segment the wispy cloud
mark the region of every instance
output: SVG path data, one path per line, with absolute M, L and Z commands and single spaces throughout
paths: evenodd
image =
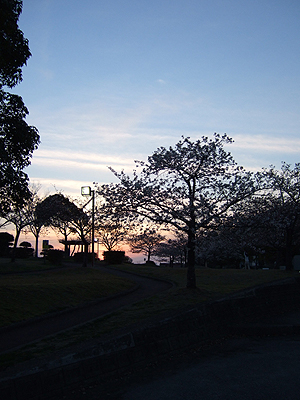
M 46 161 L 50 162 L 75 163 L 82 165 L 82 163 L 96 167 L 98 164 L 112 166 L 132 166 L 133 162 L 131 158 L 128 158 L 120 156 L 107 155 L 103 154 L 87 152 L 77 152 L 48 149 L 46 150 L 36 150 L 34 160 L 39 163 Z
M 77 161 L 65 159 L 66 160 L 55 158 L 48 158 L 46 157 L 42 158 L 36 157 L 32 163 L 33 166 L 54 167 L 56 168 L 73 170 L 77 168 L 78 169 L 89 169 L 95 171 L 100 170 L 104 170 L 108 167 L 102 164 L 91 163 L 82 161 Z
M 257 151 L 264 152 L 279 153 L 284 154 L 288 153 L 292 154 L 296 153 L 300 153 L 300 138 L 283 137 L 279 137 L 258 135 L 239 135 L 235 135 L 234 142 L 231 147 L 235 150 L 243 149 L 250 150 L 254 149 Z
M 70 195 L 75 197 L 80 195 L 80 186 L 87 186 L 91 185 L 91 182 L 87 181 L 72 180 L 70 179 L 49 178 L 31 177 L 29 182 L 32 184 L 39 184 L 42 188 L 41 192 L 41 196 L 46 196 L 53 193 L 58 192 L 62 192 Z
M 211 136 L 215 131 L 221 133 L 227 132 L 235 141 L 228 148 L 236 160 L 247 169 L 256 170 L 271 164 L 279 165 L 282 160 L 294 163 L 300 152 L 300 140 L 294 130 L 287 125 L 286 129 L 292 132 L 288 137 L 282 134 L 284 123 L 287 119 L 286 115 L 265 115 L 261 111 L 253 109 L 229 109 L 225 106 L 216 107 L 210 99 L 172 88 L 167 85 L 160 88 L 160 93 L 154 91 L 137 100 L 130 96 L 127 103 L 125 97 L 115 99 L 113 95 L 104 101 L 100 98 L 91 97 L 90 103 L 58 107 L 50 113 L 41 106 L 33 110 L 40 132 L 42 140 L 40 147 L 34 154 L 29 176 L 42 182 L 58 182 L 57 186 L 66 191 L 77 191 L 81 183 L 99 179 L 108 183 L 116 179 L 106 167 L 110 166 L 119 171 L 123 170 L 130 173 L 134 167 L 134 160 L 145 160 L 160 146 L 169 147 L 178 142 L 182 136 L 198 139 L 202 136 Z M 74 183 L 62 186 L 74 179 Z M 272 121 L 273 125 L 268 126 L 267 121 Z

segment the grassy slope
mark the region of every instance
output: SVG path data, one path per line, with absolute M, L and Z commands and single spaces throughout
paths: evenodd
M 228 270 L 196 269 L 198 290 L 189 290 L 185 288 L 186 282 L 186 269 L 179 269 L 161 268 L 132 265 L 133 266 L 118 266 L 120 269 L 144 275 L 173 281 L 174 287 L 167 291 L 117 311 L 108 316 L 104 317 L 80 327 L 41 341 L 9 355 L 0 357 L 0 365 L 7 365 L 25 359 L 47 355 L 62 348 L 97 337 L 130 324 L 139 322 L 149 317 L 171 310 L 177 310 L 184 306 L 209 300 L 250 287 L 276 280 L 286 278 L 297 274 L 276 270 L 265 271 L 259 270 Z M 45 273 L 40 272 L 30 275 L 14 275 L 0 276 L 1 309 L 1 318 L 8 323 L 14 313 L 16 319 L 25 317 L 25 308 L 30 310 L 30 317 L 59 308 L 73 305 L 99 297 L 111 294 L 117 290 L 125 290 L 130 287 L 130 283 L 112 276 L 100 273 L 96 270 L 79 268 L 60 271 L 58 270 Z M 39 299 L 45 299 L 47 304 L 42 307 Z M 6 310 L 2 307 L 6 303 Z
M 298 276 L 298 272 L 289 272 L 277 270 L 267 270 L 223 269 L 196 268 L 196 274 L 197 286 L 200 291 L 207 292 L 211 295 L 220 295 L 230 293 L 244 289 L 248 287 L 256 286 L 266 282 L 283 279 L 290 276 Z M 144 275 L 173 281 L 178 289 L 186 287 L 186 269 L 180 268 L 171 269 L 166 267 L 152 267 L 133 265 L 122 265 L 117 268 L 129 272 L 138 273 Z
M 5 274 L 0 275 L 0 327 L 6 326 L 12 323 L 18 322 L 48 313 L 61 310 L 118 293 L 130 289 L 134 286 L 133 282 L 106 274 L 90 268 L 74 267 L 66 269 L 57 269 L 45 271 L 37 271 L 38 264 L 34 263 L 35 271 L 31 273 L 26 273 L 8 274 L 6 265 L 2 269 L 0 263 L 0 272 L 5 271 Z M 19 269 L 18 265 L 13 266 L 9 265 L 10 271 L 13 267 L 16 271 L 26 270 L 24 266 Z M 28 262 L 27 271 L 33 271 L 32 267 Z

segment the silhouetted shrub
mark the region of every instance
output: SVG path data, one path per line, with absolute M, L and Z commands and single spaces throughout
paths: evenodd
M 148 266 L 157 266 L 155 262 L 153 261 L 146 261 L 145 265 Z
M 15 258 L 22 259 L 28 258 L 32 256 L 33 256 L 34 250 L 33 248 L 19 247 L 18 246 L 15 250 Z
M 22 242 L 21 242 L 19 246 L 23 248 L 31 248 L 31 246 L 32 246 L 30 242 L 24 241 Z
M 105 251 L 103 252 L 104 260 L 105 262 L 109 264 L 120 264 L 124 262 L 125 256 L 125 252 L 123 251 Z
M 49 249 L 46 256 L 47 260 L 52 264 L 59 265 L 61 264 L 64 256 L 64 251 L 53 249 Z
M 83 263 L 84 259 L 84 252 L 78 252 L 74 254 L 72 258 L 75 263 Z M 91 263 L 92 261 L 92 253 L 88 253 L 88 263 Z M 94 252 L 94 260 L 96 259 L 96 255 Z
M 13 243 L 14 239 L 14 236 L 6 232 L 0 232 L 0 256 L 3 257 L 8 257 L 11 249 L 10 247 Z

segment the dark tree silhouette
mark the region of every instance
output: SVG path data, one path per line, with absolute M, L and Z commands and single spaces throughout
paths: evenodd
M 161 147 L 148 157 L 148 162 L 137 162 L 137 168 L 141 167 L 141 171 L 134 170 L 132 178 L 123 172 L 119 173 L 111 169 L 120 180 L 119 184 L 104 185 L 99 188 L 99 193 L 110 203 L 121 210 L 134 213 L 164 226 L 171 227 L 186 234 L 188 239 L 187 248 L 187 287 L 196 288 L 195 261 L 196 235 L 199 230 L 221 222 L 223 216 L 228 213 L 233 205 L 250 196 L 256 189 L 252 174 L 237 165 L 230 153 L 224 150 L 224 145 L 233 142 L 227 135 L 214 134 L 213 138 L 204 137 L 194 142 L 185 137 L 174 146 L 168 149 Z
M 83 243 L 85 248 L 85 253 L 87 253 L 89 242 L 88 237 L 91 231 L 90 217 L 85 212 L 61 193 L 57 193 L 46 198 L 36 206 L 36 213 L 37 217 L 45 226 L 49 226 L 60 231 L 61 233 L 65 232 L 64 242 L 67 247 L 67 237 L 69 232 L 76 234 L 79 236 Z M 68 249 L 65 248 L 65 252 L 68 253 Z M 85 265 L 88 260 L 85 260 Z
M 170 267 L 173 267 L 174 263 L 179 263 L 181 267 L 185 266 L 186 260 L 187 245 L 187 241 L 184 235 L 179 235 L 173 239 L 170 239 L 165 242 L 159 243 L 156 247 L 153 255 L 163 261 L 167 259 Z
M 104 218 L 97 220 L 96 227 L 98 238 L 99 244 L 103 245 L 107 250 L 107 251 L 111 251 L 115 249 L 124 242 L 127 236 L 128 236 L 128 232 L 130 228 L 128 222 L 123 220 L 120 218 L 109 218 L 103 219 Z
M 43 220 L 39 219 L 36 209 L 38 204 L 42 202 L 43 199 L 39 197 L 38 192 L 40 188 L 39 185 L 32 185 L 31 190 L 32 195 L 30 201 L 25 203 L 28 210 L 29 224 L 24 230 L 25 233 L 32 233 L 35 238 L 35 257 L 38 257 L 39 239 L 40 235 L 47 232 L 47 228 L 44 224 Z
M 26 200 L 26 204 L 21 207 L 20 206 L 10 207 L 10 211 L 5 214 L 4 219 L 6 220 L 6 224 L 11 224 L 15 226 L 15 235 L 13 247 L 12 252 L 11 261 L 14 262 L 16 257 L 16 251 L 18 243 L 19 238 L 22 231 L 30 224 L 31 208 L 31 203 L 32 197 Z
M 243 206 L 236 210 L 234 223 L 235 227 L 240 229 L 244 228 L 245 240 L 253 247 L 265 249 L 269 248 L 273 250 L 273 253 L 277 253 L 277 263 L 285 265 L 288 270 L 293 269 L 292 261 L 293 257 L 300 247 L 300 163 L 295 164 L 294 169 L 288 163 L 283 163 L 281 170 L 277 170 L 273 166 L 265 169 L 262 175 L 264 179 L 264 190 L 243 204 Z
M 0 87 L 7 86 L 11 88 L 22 81 L 22 66 L 24 66 L 31 55 L 27 39 L 24 37 L 23 33 L 18 26 L 18 20 L 22 10 L 22 6 L 23 2 L 20 0 L 0 0 L 0 7 L 1 11 L 0 16 Z
M 28 175 L 22 170 L 29 165 L 32 154 L 39 144 L 39 136 L 36 128 L 28 125 L 25 120 L 28 114 L 28 110 L 24 104 L 21 97 L 3 90 L 3 86 L 13 87 L 22 80 L 22 67 L 31 55 L 28 45 L 28 40 L 24 38 L 22 31 L 18 27 L 18 22 L 19 16 L 22 10 L 22 1 L 14 0 L 0 0 L 0 110 L 0 214 L 2 215 L 9 211 L 12 204 L 15 207 L 22 206 L 24 200 L 30 198 L 30 192 L 28 186 Z
M 142 228 L 139 233 L 134 233 L 126 240 L 130 246 L 130 251 L 133 253 L 141 253 L 147 257 L 147 262 L 150 262 L 151 257 L 155 252 L 159 244 L 165 240 L 165 237 L 157 232 L 156 230 L 150 227 Z

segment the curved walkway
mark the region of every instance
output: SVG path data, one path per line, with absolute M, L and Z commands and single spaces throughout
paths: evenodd
M 113 269 L 102 267 L 97 267 L 98 270 L 121 277 L 127 278 L 136 283 L 136 288 L 126 293 L 110 297 L 99 301 L 74 308 L 42 318 L 31 320 L 24 323 L 16 324 L 0 330 L 0 354 L 17 348 L 65 330 L 70 329 L 111 313 L 116 310 L 144 299 L 152 296 L 160 292 L 168 289 L 172 287 L 171 283 L 141 276 Z

